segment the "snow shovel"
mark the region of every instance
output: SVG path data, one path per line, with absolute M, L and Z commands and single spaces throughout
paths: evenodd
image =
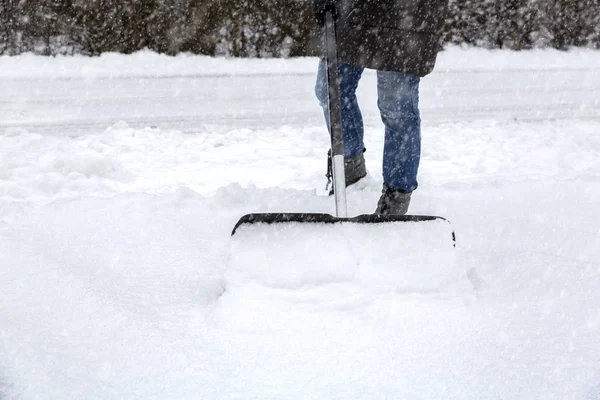
M 336 39 L 335 21 L 331 12 L 327 12 L 325 32 L 327 81 L 329 102 L 334 193 L 336 215 L 312 213 L 261 213 L 244 215 L 236 224 L 232 233 L 232 245 L 229 262 L 230 271 L 238 276 L 245 276 L 244 280 L 254 277 L 267 285 L 289 287 L 302 286 L 316 280 L 321 283 L 346 281 L 360 279 L 363 283 L 376 276 L 376 286 L 391 284 L 395 290 L 436 290 L 457 278 L 457 271 L 452 268 L 446 268 L 443 264 L 453 264 L 455 236 L 450 223 L 442 217 L 421 215 L 378 215 L 370 214 L 348 217 L 344 165 L 344 145 L 342 127 Z M 402 276 L 398 276 L 399 264 L 414 267 L 404 269 Z

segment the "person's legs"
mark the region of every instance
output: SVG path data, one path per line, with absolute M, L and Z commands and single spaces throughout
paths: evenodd
M 420 78 L 416 76 L 397 72 L 377 71 L 378 105 L 385 128 L 385 137 L 383 161 L 383 171 L 384 187 L 392 191 L 398 191 L 404 193 L 410 193 L 418 187 L 417 175 L 420 159 L 421 146 L 420 123 L 420 115 L 418 105 L 418 90 Z
M 356 97 L 356 90 L 364 68 L 351 66 L 346 64 L 339 64 L 338 68 L 340 84 L 340 91 L 342 122 L 342 129 L 344 138 L 345 158 L 354 158 L 362 154 L 364 150 L 364 129 L 362 115 Z M 315 89 L 315 93 L 324 112 L 327 125 L 329 128 L 328 92 L 326 76 L 326 64 L 322 59 L 319 65 Z

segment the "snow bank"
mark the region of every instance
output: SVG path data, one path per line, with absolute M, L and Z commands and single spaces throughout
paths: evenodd
M 6 56 L 0 56 L 0 77 L 7 78 L 45 77 L 52 78 L 66 78 L 107 79 L 119 77 L 183 77 L 188 76 L 290 74 L 305 73 L 309 71 L 314 71 L 317 60 L 312 58 L 296 59 L 255 59 L 221 58 L 183 54 L 174 57 L 160 54 L 149 51 L 142 51 L 129 55 L 110 53 L 104 54 L 98 57 L 74 56 L 67 56 L 45 57 L 27 54 L 12 57 Z
M 596 70 L 600 68 L 600 51 L 591 49 L 573 48 L 567 51 L 562 51 L 554 49 L 538 49 L 518 51 L 502 50 L 489 50 L 480 48 L 458 47 L 451 46 L 439 53 L 435 72 L 478 71 L 497 71 L 508 70 L 533 71 L 556 70 Z
M 45 57 L 26 54 L 12 57 L 0 56 L 0 78 L 65 78 L 107 79 L 121 77 L 166 77 L 244 75 L 280 75 L 313 74 L 318 60 L 314 58 L 280 59 L 253 59 L 219 58 L 184 54 L 173 57 L 148 51 L 143 51 L 128 55 L 109 53 L 93 58 L 81 56 L 67 56 Z M 595 69 L 600 67 L 600 51 L 575 48 L 568 51 L 560 51 L 552 49 L 541 49 L 524 51 L 490 50 L 450 46 L 439 55 L 436 72 L 518 69 L 526 71 L 550 69 Z

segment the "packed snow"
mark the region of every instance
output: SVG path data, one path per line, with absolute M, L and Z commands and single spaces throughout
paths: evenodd
M 600 91 L 600 52 L 587 50 L 514 52 L 453 48 L 440 54 L 436 72 L 421 81 L 423 154 L 418 187 L 409 212 L 443 216 L 452 222 L 458 246 L 440 260 L 439 276 L 409 269 L 418 263 L 408 249 L 427 251 L 428 228 L 398 227 L 396 246 L 390 232 L 344 232 L 349 241 L 340 243 L 328 228 L 298 233 L 301 241 L 291 241 L 265 226 L 251 227 L 243 235 L 229 236 L 239 217 L 250 212 L 334 212 L 333 200 L 325 192 L 327 134 L 313 90 L 317 60 L 239 60 L 189 56 L 167 57 L 144 52 L 128 56 L 110 54 L 98 58 L 17 56 L 0 58 L 0 399 L 558 399 L 600 400 Z M 376 104 L 375 75 L 366 72 L 358 92 L 365 119 L 368 177 L 348 191 L 349 213 L 354 215 L 373 212 L 380 192 L 383 131 Z M 375 243 L 389 249 L 385 255 L 368 249 Z M 263 263 L 266 256 L 285 260 L 285 264 Z M 365 268 L 365 258 L 383 261 Z M 265 254 L 255 246 L 272 246 Z M 284 244 L 297 252 L 286 254 Z

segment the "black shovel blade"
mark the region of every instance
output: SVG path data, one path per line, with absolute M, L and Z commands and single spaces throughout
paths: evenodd
M 329 214 L 311 213 L 254 213 L 245 215 L 237 222 L 232 232 L 232 237 L 239 228 L 245 225 L 264 224 L 298 223 L 317 224 L 331 224 L 342 223 L 373 224 L 395 222 L 414 222 L 437 221 L 445 221 L 449 223 L 445 218 L 437 216 L 419 215 L 388 215 L 366 214 L 354 217 L 344 218 L 335 217 Z M 453 244 L 456 240 L 454 231 L 451 232 Z

